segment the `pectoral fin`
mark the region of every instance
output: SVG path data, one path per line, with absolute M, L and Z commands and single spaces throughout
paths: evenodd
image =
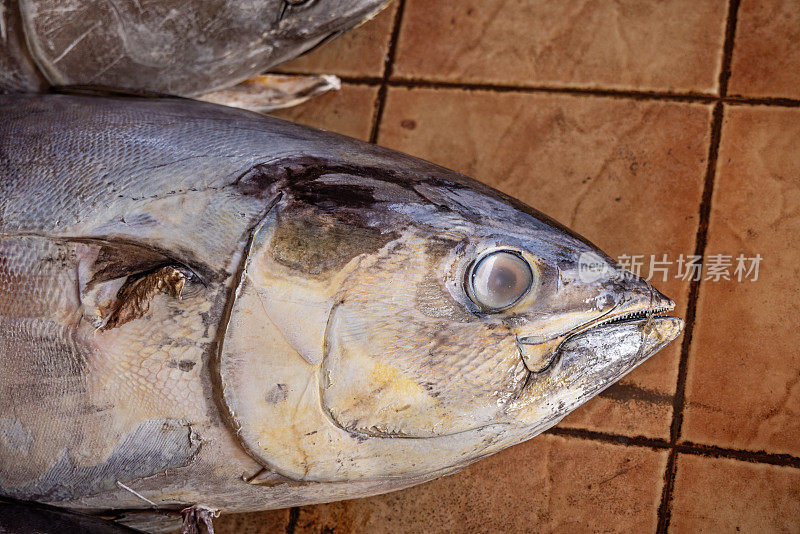
M 178 267 L 166 266 L 155 271 L 147 273 L 141 277 L 128 280 L 118 292 L 118 303 L 102 329 L 110 329 L 145 315 L 149 309 L 149 302 L 155 294 L 163 292 L 171 294 L 175 298 L 179 299 L 186 282 L 186 276 Z
M 338 90 L 341 86 L 341 82 L 338 77 L 331 75 L 297 75 L 267 74 L 250 78 L 241 83 L 230 88 L 202 95 L 198 99 L 203 101 L 260 112 L 265 112 L 295 106 L 331 90 Z

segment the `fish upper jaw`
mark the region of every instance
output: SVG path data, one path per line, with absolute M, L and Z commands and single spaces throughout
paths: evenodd
M 543 341 L 539 341 L 531 336 L 517 336 L 516 340 L 516 344 L 524 364 L 528 371 L 535 374 L 542 372 L 547 369 L 555 357 L 558 348 L 565 338 L 563 335 Z

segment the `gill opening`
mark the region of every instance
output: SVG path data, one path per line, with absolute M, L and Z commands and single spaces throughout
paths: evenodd
M 235 414 L 225 399 L 224 388 L 221 371 L 221 362 L 224 351 L 224 343 L 236 300 L 241 292 L 252 257 L 252 253 L 257 243 L 258 236 L 263 229 L 267 218 L 283 197 L 283 192 L 278 192 L 268 203 L 255 225 L 248 231 L 247 239 L 236 271 L 233 276 L 233 282 L 227 297 L 215 338 L 216 346 L 209 365 L 210 381 L 213 397 L 216 402 L 220 414 L 234 434 L 236 440 L 245 452 L 258 463 L 263 463 L 258 460 L 258 456 L 247 446 L 241 436 L 241 426 Z

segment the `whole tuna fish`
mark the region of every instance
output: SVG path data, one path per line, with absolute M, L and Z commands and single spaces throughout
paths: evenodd
M 291 105 L 331 88 L 338 88 L 338 80 L 328 76 L 281 76 L 257 77 L 264 71 L 294 58 L 314 47 L 337 36 L 374 15 L 387 4 L 387 0 L 5 0 L 0 0 L 0 92 L 41 92 L 50 86 L 93 85 L 189 96 L 198 96 L 229 88 L 249 78 L 249 84 L 212 95 L 211 99 L 264 110 Z
M 613 261 L 585 239 L 521 203 L 457 173 L 384 148 L 245 111 L 181 99 L 102 98 L 74 95 L 0 96 L 0 489 L 0 495 L 93 511 L 124 508 L 126 524 L 148 525 L 136 515 L 197 505 L 226 511 L 276 508 L 377 494 L 430 480 L 542 432 L 666 345 L 682 331 L 681 319 L 656 316 L 674 304 L 637 276 L 620 276 Z

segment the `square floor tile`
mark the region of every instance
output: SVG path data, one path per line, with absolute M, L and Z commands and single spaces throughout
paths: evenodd
M 394 72 L 396 78 L 417 78 L 453 82 L 540 86 L 596 87 L 647 91 L 716 92 L 722 53 L 727 2 L 720 0 L 618 1 L 614 2 L 575 0 L 554 1 L 542 0 L 437 0 L 407 0 L 402 23 Z
M 347 533 L 539 532 L 655 532 L 656 522 L 667 452 L 544 435 L 475 463 L 457 474 L 405 490 L 371 498 L 302 507 L 293 532 L 299 533 L 340 532 Z M 271 521 L 273 513 L 255 514 L 256 520 Z M 247 532 L 275 532 L 267 529 Z M 226 533 L 234 530 L 219 530 Z
M 394 1 L 373 18 L 360 26 L 292 61 L 282 65 L 275 70 L 282 72 L 301 73 L 333 74 L 346 77 L 382 77 L 398 1 Z
M 214 526 L 215 534 L 285 534 L 290 520 L 290 509 L 284 509 L 282 510 L 274 510 L 263 512 L 258 512 L 231 514 L 223 514 L 218 518 L 214 520 Z
M 728 94 L 755 97 L 779 97 L 800 98 L 800 2 L 789 0 L 743 0 L 739 9 Z
M 360 85 L 343 84 L 341 89 L 337 91 L 331 91 L 297 106 L 272 112 L 273 116 L 346 135 L 364 140 L 368 140 L 370 136 L 378 88 Z
M 678 455 L 675 487 L 669 533 L 720 533 L 724 532 L 761 533 L 800 533 L 800 471 L 794 468 L 744 462 L 721 458 L 709 458 L 684 455 Z
M 596 243 L 613 257 L 640 255 L 647 260 L 641 274 L 649 273 L 649 256 L 666 254 L 671 261 L 694 252 L 700 199 L 702 193 L 708 147 L 710 112 L 709 106 L 634 100 L 477 91 L 390 88 L 379 137 L 380 144 L 416 155 L 473 176 L 541 210 Z M 623 386 L 595 399 L 566 419 L 566 425 L 631 435 L 668 438 L 671 419 L 671 399 L 675 386 L 681 339 L 628 375 Z M 672 268 L 665 283 L 658 277 L 653 284 L 678 302 L 677 315 L 684 315 L 689 282 L 674 278 L 678 271 Z
M 610 387 L 563 419 L 559 426 L 620 434 L 633 437 L 640 436 L 654 438 L 669 439 L 673 412 L 674 386 L 670 387 L 665 383 L 655 387 L 644 383 L 649 379 L 643 373 L 657 373 L 666 368 L 665 376 L 675 377 L 680 354 L 681 336 L 668 347 L 653 357 L 666 360 L 660 365 L 649 363 Z M 676 313 L 682 316 L 685 308 Z
M 706 258 L 713 254 L 734 255 L 729 271 L 730 280 L 703 281 L 699 295 L 696 324 L 688 364 L 686 409 L 682 435 L 686 440 L 728 447 L 800 455 L 800 358 L 797 317 L 800 312 L 800 161 L 800 109 L 734 106 L 726 109 L 713 199 Z M 735 273 L 738 254 L 743 254 L 745 270 L 753 263 L 746 258 L 762 257 L 757 282 L 746 276 L 739 282 Z

